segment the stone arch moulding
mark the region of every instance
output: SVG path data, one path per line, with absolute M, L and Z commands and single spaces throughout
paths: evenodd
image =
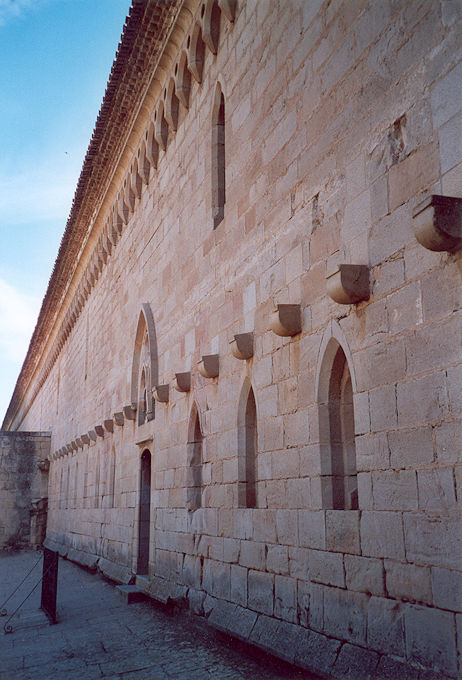
M 238 507 L 257 507 L 257 487 L 258 479 L 257 468 L 258 446 L 258 412 L 254 386 L 248 377 L 245 377 L 239 396 L 237 419 L 238 473 Z M 253 406 L 249 414 L 249 402 Z
M 158 384 L 158 363 L 157 340 L 154 320 L 151 308 L 148 303 L 142 303 L 135 336 L 131 378 L 131 404 L 133 409 L 137 408 L 140 399 L 139 390 L 141 373 L 144 368 L 144 374 L 146 382 L 145 386 L 145 390 L 147 402 L 146 407 L 146 411 L 151 413 L 154 418 L 154 405 L 152 402 L 152 388 Z M 142 366 L 143 339 L 147 336 L 147 371 L 146 366 Z
M 318 354 L 315 388 L 315 398 L 317 403 L 326 401 L 328 397 L 328 382 L 325 378 L 329 376 L 335 354 L 335 343 L 332 342 L 328 352 L 327 349 L 330 341 L 335 340 L 342 349 L 346 357 L 350 369 L 353 391 L 356 394 L 357 388 L 354 367 L 353 357 L 344 333 L 340 326 L 336 320 L 331 320 L 328 325 L 324 333 Z

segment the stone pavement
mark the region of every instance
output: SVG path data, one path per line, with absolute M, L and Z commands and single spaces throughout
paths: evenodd
M 40 585 L 11 621 L 14 631 L 5 635 L 3 628 L 9 617 L 0 617 L 0 680 L 91 680 L 101 678 L 116 680 L 280 680 L 284 679 L 315 680 L 314 676 L 194 623 L 186 614 L 172 614 L 149 601 L 126 605 L 116 591 L 114 585 L 66 560 L 60 559 L 58 587 L 58 625 L 49 625 L 45 615 L 40 610 Z M 0 553 L 0 605 L 42 554 L 31 550 L 17 553 Z M 5 606 L 10 614 L 40 577 L 42 566 L 41 560 L 21 590 Z

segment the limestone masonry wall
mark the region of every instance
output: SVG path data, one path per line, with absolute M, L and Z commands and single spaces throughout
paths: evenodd
M 72 559 L 99 568 L 117 581 L 136 581 L 155 598 L 179 599 L 216 626 L 318 673 L 354 678 L 459 678 L 462 673 L 462 450 L 461 255 L 457 248 L 435 252 L 425 248 L 414 238 L 414 208 L 430 194 L 462 197 L 462 5 L 454 1 L 343 0 L 191 2 L 182 5 L 155 79 L 158 93 L 144 100 L 150 116 L 114 176 L 118 193 L 113 205 L 102 204 L 77 270 L 83 276 L 62 304 L 70 325 L 39 389 L 38 372 L 10 429 L 51 431 L 48 542 Z M 272 314 L 285 303 L 301 330 L 283 337 L 272 330 Z M 366 291 L 354 302 L 339 265 L 360 265 Z M 249 359 L 236 358 L 230 341 L 245 332 L 254 349 Z M 203 377 L 199 363 L 207 355 L 218 355 L 218 376 Z M 190 373 L 190 390 L 175 390 L 176 373 Z M 327 294 L 332 280 L 346 298 L 341 304 Z
M 40 544 L 41 538 L 36 531 L 36 516 L 41 515 L 39 507 L 34 508 L 33 501 L 46 501 L 47 493 L 47 472 L 49 464 L 48 457 L 50 453 L 50 434 L 45 432 L 14 432 L 0 431 L 0 548 L 17 548 L 30 545 L 30 542 Z M 38 466 L 40 462 L 42 469 Z

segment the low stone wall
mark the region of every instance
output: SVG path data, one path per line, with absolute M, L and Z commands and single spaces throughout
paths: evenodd
M 43 510 L 47 494 L 48 474 L 48 466 L 42 463 L 39 468 L 39 463 L 46 460 L 50 450 L 50 434 L 43 432 L 14 432 L 0 431 L 0 548 L 19 548 L 29 544 L 31 540 L 31 511 L 34 519 L 34 533 L 33 540 L 35 545 L 39 544 L 40 537 L 44 535 L 44 525 L 46 521 Z

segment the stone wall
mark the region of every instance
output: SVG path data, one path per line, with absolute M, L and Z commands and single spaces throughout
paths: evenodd
M 216 626 L 318 672 L 353 678 L 459 678 L 462 612 L 461 451 L 461 253 L 429 252 L 414 239 L 413 208 L 428 194 L 462 196 L 461 101 L 462 15 L 459 2 L 404 2 L 239 2 L 232 22 L 221 12 L 217 55 L 205 45 L 201 83 L 192 76 L 187 108 L 180 103 L 175 124 L 165 122 L 166 144 L 140 184 L 127 166 L 116 173 L 129 197 L 101 210 L 104 251 L 82 252 L 81 270 L 91 263 L 84 299 L 36 397 L 31 386 L 15 428 L 52 429 L 48 542 L 68 556 L 126 582 L 134 577 L 156 598 L 182 600 Z M 200 3 L 191 3 L 193 17 L 183 19 L 184 34 L 172 34 L 171 63 L 160 72 L 162 107 L 171 108 L 167 86 L 185 52 L 192 68 L 199 24 L 208 36 Z M 326 279 L 341 263 L 368 267 L 370 297 L 355 304 L 338 304 L 327 294 Z M 223 219 L 214 230 L 214 111 L 219 92 L 225 99 L 226 200 Z M 301 332 L 281 338 L 269 326 L 275 306 L 286 303 L 301 305 Z M 246 457 L 252 436 L 256 441 L 256 507 L 247 507 L 241 491 L 250 478 Z M 230 340 L 244 332 L 253 334 L 254 355 L 245 361 L 232 355 Z M 142 159 L 151 126 L 163 118 L 159 100 L 148 100 L 152 117 L 133 155 Z M 197 369 L 203 355 L 219 355 L 219 376 L 206 379 Z M 142 500 L 141 463 L 151 457 L 149 516 Z M 150 405 L 150 387 L 169 384 L 168 401 Z M 191 373 L 191 390 L 174 390 L 175 373 Z M 256 434 L 248 423 L 249 394 L 256 404 Z M 149 527 L 148 574 L 139 541 L 145 541 Z
M 44 530 L 46 526 L 46 504 L 43 499 L 47 498 L 47 469 L 49 465 L 48 456 L 50 452 L 50 434 L 43 432 L 14 432 L 0 431 L 0 548 L 20 548 L 31 544 L 36 545 L 40 544 L 44 537 Z M 38 468 L 40 462 L 43 469 Z

